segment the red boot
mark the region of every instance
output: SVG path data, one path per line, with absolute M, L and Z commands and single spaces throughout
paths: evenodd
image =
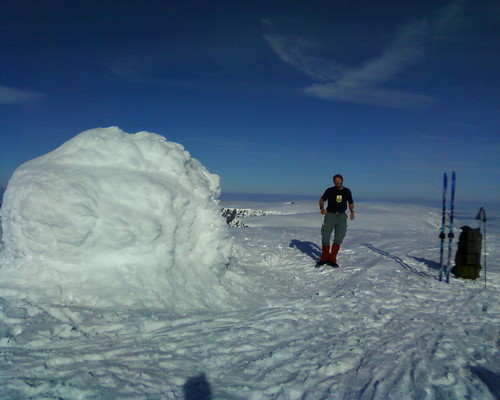
M 321 266 L 329 262 L 330 256 L 330 247 L 328 246 L 323 246 L 322 249 L 322 253 L 321 257 L 317 263 L 316 265 L 319 266 Z
M 337 260 L 337 255 L 339 251 L 340 247 L 340 245 L 334 243 L 331 248 L 331 250 L 329 260 L 328 260 L 331 265 L 335 267 L 338 267 Z

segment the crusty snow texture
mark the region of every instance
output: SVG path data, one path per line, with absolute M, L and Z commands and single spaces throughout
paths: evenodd
M 211 174 L 180 145 L 167 141 L 164 137 L 148 132 L 129 134 L 115 127 L 89 130 L 81 133 L 52 152 L 23 164 L 16 170 L 7 187 L 2 208 L 3 239 L 5 246 L 1 279 L 24 297 L 39 300 L 48 299 L 66 304 L 104 306 L 119 304 L 140 307 L 168 307 L 177 311 L 187 308 L 199 308 L 224 304 L 226 295 L 220 281 L 228 263 L 232 247 L 225 222 L 220 215 L 217 203 L 219 192 L 219 177 Z

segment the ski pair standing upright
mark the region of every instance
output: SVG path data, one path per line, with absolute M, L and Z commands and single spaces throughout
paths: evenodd
M 444 173 L 443 180 L 442 216 L 441 232 L 439 236 L 441 240 L 440 245 L 440 257 L 439 280 L 443 281 L 443 275 L 445 275 L 446 283 L 449 283 L 451 264 L 452 243 L 454 236 L 453 228 L 454 218 L 454 211 L 455 191 L 456 175 L 453 170 L 451 181 L 451 194 L 449 218 L 448 233 L 448 248 L 447 261 L 445 266 L 444 259 L 444 251 L 446 235 L 446 216 L 447 212 L 446 207 L 447 185 L 447 173 Z

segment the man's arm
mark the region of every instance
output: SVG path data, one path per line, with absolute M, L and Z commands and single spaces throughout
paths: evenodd
M 349 203 L 350 216 L 350 220 L 354 220 L 355 216 L 355 214 L 354 203 Z
M 320 210 L 321 214 L 326 214 L 327 212 L 324 207 L 324 204 L 325 202 L 323 198 L 320 198 L 319 203 Z

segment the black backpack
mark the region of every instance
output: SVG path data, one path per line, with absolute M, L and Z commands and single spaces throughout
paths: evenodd
M 479 278 L 481 267 L 480 263 L 482 243 L 482 235 L 479 228 L 474 229 L 467 226 L 462 226 L 459 238 L 458 247 L 455 259 L 455 267 L 453 267 L 451 271 L 456 277 L 470 279 L 475 279 Z

